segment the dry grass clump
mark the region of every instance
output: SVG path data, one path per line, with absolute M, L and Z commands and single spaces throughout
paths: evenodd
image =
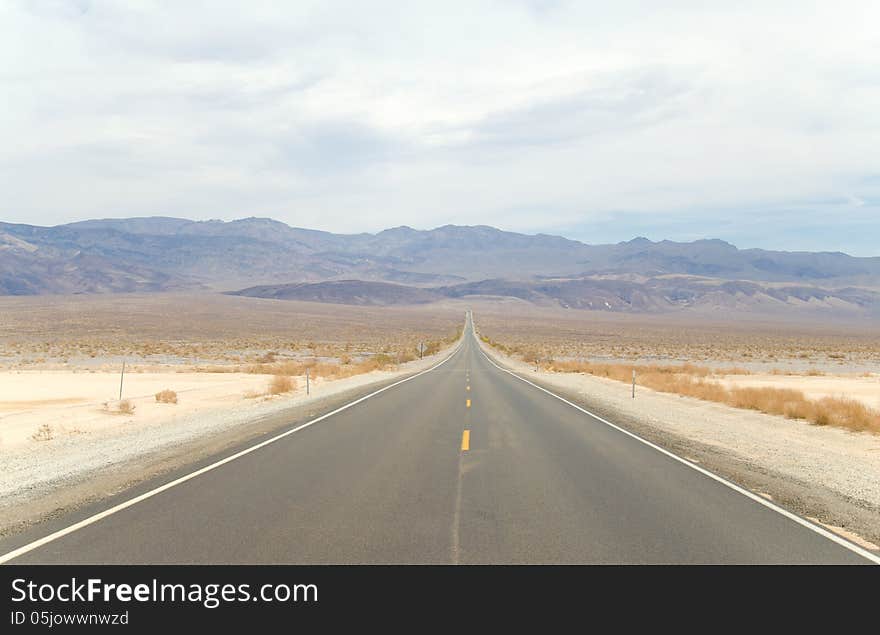
M 270 380 L 268 388 L 267 394 L 276 395 L 288 393 L 296 389 L 296 383 L 294 379 L 288 376 L 282 375 L 276 375 Z
M 244 368 L 243 372 L 254 374 L 266 374 L 286 376 L 304 376 L 307 370 L 311 378 L 340 379 L 378 370 L 394 369 L 400 364 L 412 361 L 417 358 L 417 354 L 409 349 L 396 352 L 382 352 L 367 356 L 358 361 L 354 361 L 350 355 L 343 355 L 338 362 L 309 359 L 298 361 L 287 361 L 268 364 L 253 364 Z M 434 343 L 434 353 L 446 342 Z
M 880 413 L 871 409 L 860 402 L 847 398 L 828 397 L 818 400 L 811 400 L 800 390 L 766 387 L 740 387 L 728 388 L 714 381 L 709 381 L 684 374 L 655 374 L 649 373 L 637 378 L 637 383 L 657 391 L 672 393 L 725 404 L 737 408 L 753 410 L 769 414 L 786 416 L 786 418 L 806 420 L 817 425 L 828 425 L 856 431 L 869 431 L 880 434 Z
M 119 401 L 112 405 L 112 402 L 103 402 L 103 411 L 112 414 L 116 414 L 133 415 L 136 406 L 128 399 L 123 400 Z
M 275 355 L 264 355 L 262 359 L 275 361 L 261 361 L 245 365 L 210 365 L 197 367 L 195 372 L 222 373 L 239 373 L 293 377 L 304 377 L 307 371 L 312 379 L 320 377 L 328 380 L 345 378 L 378 370 L 396 369 L 400 364 L 412 361 L 418 358 L 416 345 L 395 350 L 393 346 L 384 351 L 372 354 L 364 352 L 358 359 L 347 353 L 340 353 L 338 358 L 320 361 L 312 357 L 279 361 L 275 359 Z M 426 343 L 425 356 L 435 353 L 455 340 L 451 337 Z
M 178 402 L 178 396 L 176 392 L 168 389 L 166 389 L 159 392 L 155 395 L 156 402 L 160 403 L 177 404 Z
M 727 388 L 717 382 L 695 379 L 686 375 L 669 376 L 664 380 L 655 375 L 647 375 L 638 383 L 655 390 L 688 396 L 704 400 L 722 403 L 737 408 L 746 409 L 808 421 L 817 425 L 828 425 L 856 431 L 869 431 L 880 434 L 880 413 L 871 409 L 860 402 L 846 398 L 828 397 L 818 400 L 811 400 L 800 390 L 766 387 L 741 387 Z
M 250 365 L 238 370 L 245 373 L 252 374 L 264 374 L 294 376 L 305 374 L 305 370 L 310 364 L 304 361 L 283 361 L 285 362 L 259 363 Z
M 734 388 L 729 391 L 728 404 L 736 407 L 752 409 L 771 414 L 783 415 L 788 418 L 806 420 L 818 425 L 826 425 L 844 428 L 855 431 L 868 431 L 880 433 L 880 414 L 857 400 L 835 397 L 826 397 L 819 400 L 810 400 L 800 391 L 788 389 L 764 388 Z
M 51 441 L 54 437 L 54 433 L 52 427 L 48 424 L 44 423 L 39 427 L 35 433 L 31 435 L 31 438 L 36 441 Z
M 631 380 L 633 368 L 637 370 L 637 375 L 648 376 L 658 375 L 668 377 L 679 375 L 704 378 L 717 373 L 710 368 L 687 363 L 679 365 L 644 365 L 634 366 L 625 364 L 597 363 L 575 360 L 554 360 L 550 359 L 541 366 L 547 370 L 558 372 L 579 372 L 616 379 L 622 381 Z M 722 374 L 750 374 L 746 369 L 725 369 Z

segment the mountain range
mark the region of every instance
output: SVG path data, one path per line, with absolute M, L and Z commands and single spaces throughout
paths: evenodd
M 697 307 L 765 309 L 823 309 L 875 313 L 879 305 L 880 257 L 860 258 L 837 252 L 789 252 L 739 248 L 717 239 L 680 242 L 637 239 L 615 244 L 592 245 L 552 235 L 526 235 L 483 226 L 445 226 L 425 231 L 400 226 L 373 234 L 339 234 L 292 227 L 272 219 L 249 218 L 227 222 L 151 217 L 145 218 L 91 220 L 50 227 L 0 222 L 0 295 L 181 291 L 186 290 L 224 291 L 260 297 L 363 304 L 408 304 L 477 296 L 505 297 L 534 304 L 611 311 L 659 311 Z

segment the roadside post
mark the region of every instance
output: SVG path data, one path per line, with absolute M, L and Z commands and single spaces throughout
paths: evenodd
M 123 388 L 123 384 L 125 369 L 125 360 L 123 360 L 122 368 L 121 373 L 119 391 L 119 401 L 123 400 L 122 399 Z
M 633 368 L 632 373 L 632 397 L 634 400 L 635 396 L 636 376 L 636 372 L 635 368 Z
M 307 397 L 310 393 L 310 373 L 309 368 L 306 368 L 306 381 Z

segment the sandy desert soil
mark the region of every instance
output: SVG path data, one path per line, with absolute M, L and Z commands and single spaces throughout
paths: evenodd
M 481 333 L 520 352 L 529 352 L 544 359 L 584 359 L 599 362 L 639 364 L 690 363 L 716 368 L 735 367 L 759 373 L 775 371 L 802 373 L 815 372 L 860 374 L 865 372 L 880 373 L 880 323 L 868 320 L 827 322 L 759 319 L 749 315 L 722 316 L 696 316 L 684 314 L 638 315 L 589 311 L 553 310 L 499 302 L 475 305 L 474 310 Z
M 128 373 L 124 380 L 124 396 L 136 407 L 132 415 L 116 413 L 112 408 L 118 397 L 120 373 L 93 372 L 53 371 L 0 371 L 0 453 L 31 443 L 51 443 L 55 438 L 73 435 L 92 435 L 122 427 L 132 427 L 163 422 L 171 424 L 186 415 L 238 405 L 245 401 L 248 393 L 264 392 L 271 376 L 237 373 Z M 179 403 L 157 403 L 155 394 L 166 389 L 175 390 Z M 36 442 L 31 436 L 47 424 L 53 439 Z
M 272 354 L 283 360 L 289 357 L 339 358 L 344 355 L 413 353 L 418 342 L 447 338 L 459 328 L 464 318 L 464 303 L 425 307 L 363 307 L 260 299 L 208 294 L 157 294 L 9 297 L 0 297 L 0 369 L 80 369 L 118 371 L 123 360 L 147 370 L 155 366 L 192 367 L 211 365 L 238 365 L 259 363 Z

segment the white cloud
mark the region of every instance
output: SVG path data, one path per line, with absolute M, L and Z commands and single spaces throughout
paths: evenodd
M 109 2 L 55 2 L 0 3 L 0 76 L 5 92 L 0 114 L 0 207 L 3 219 L 48 224 L 88 217 L 151 214 L 230 218 L 254 214 L 335 231 L 375 230 L 398 224 L 486 223 L 532 232 L 560 226 L 582 231 L 617 214 L 632 219 L 689 217 L 697 210 L 716 219 L 720 235 L 736 222 L 796 207 L 819 220 L 829 207 L 802 202 L 837 198 L 860 210 L 876 209 L 880 196 L 880 47 L 873 27 L 880 22 L 880 5 L 874 2 L 708 3 L 490 1 L 429 3 L 247 3 Z M 620 239 L 641 231 L 623 224 Z

